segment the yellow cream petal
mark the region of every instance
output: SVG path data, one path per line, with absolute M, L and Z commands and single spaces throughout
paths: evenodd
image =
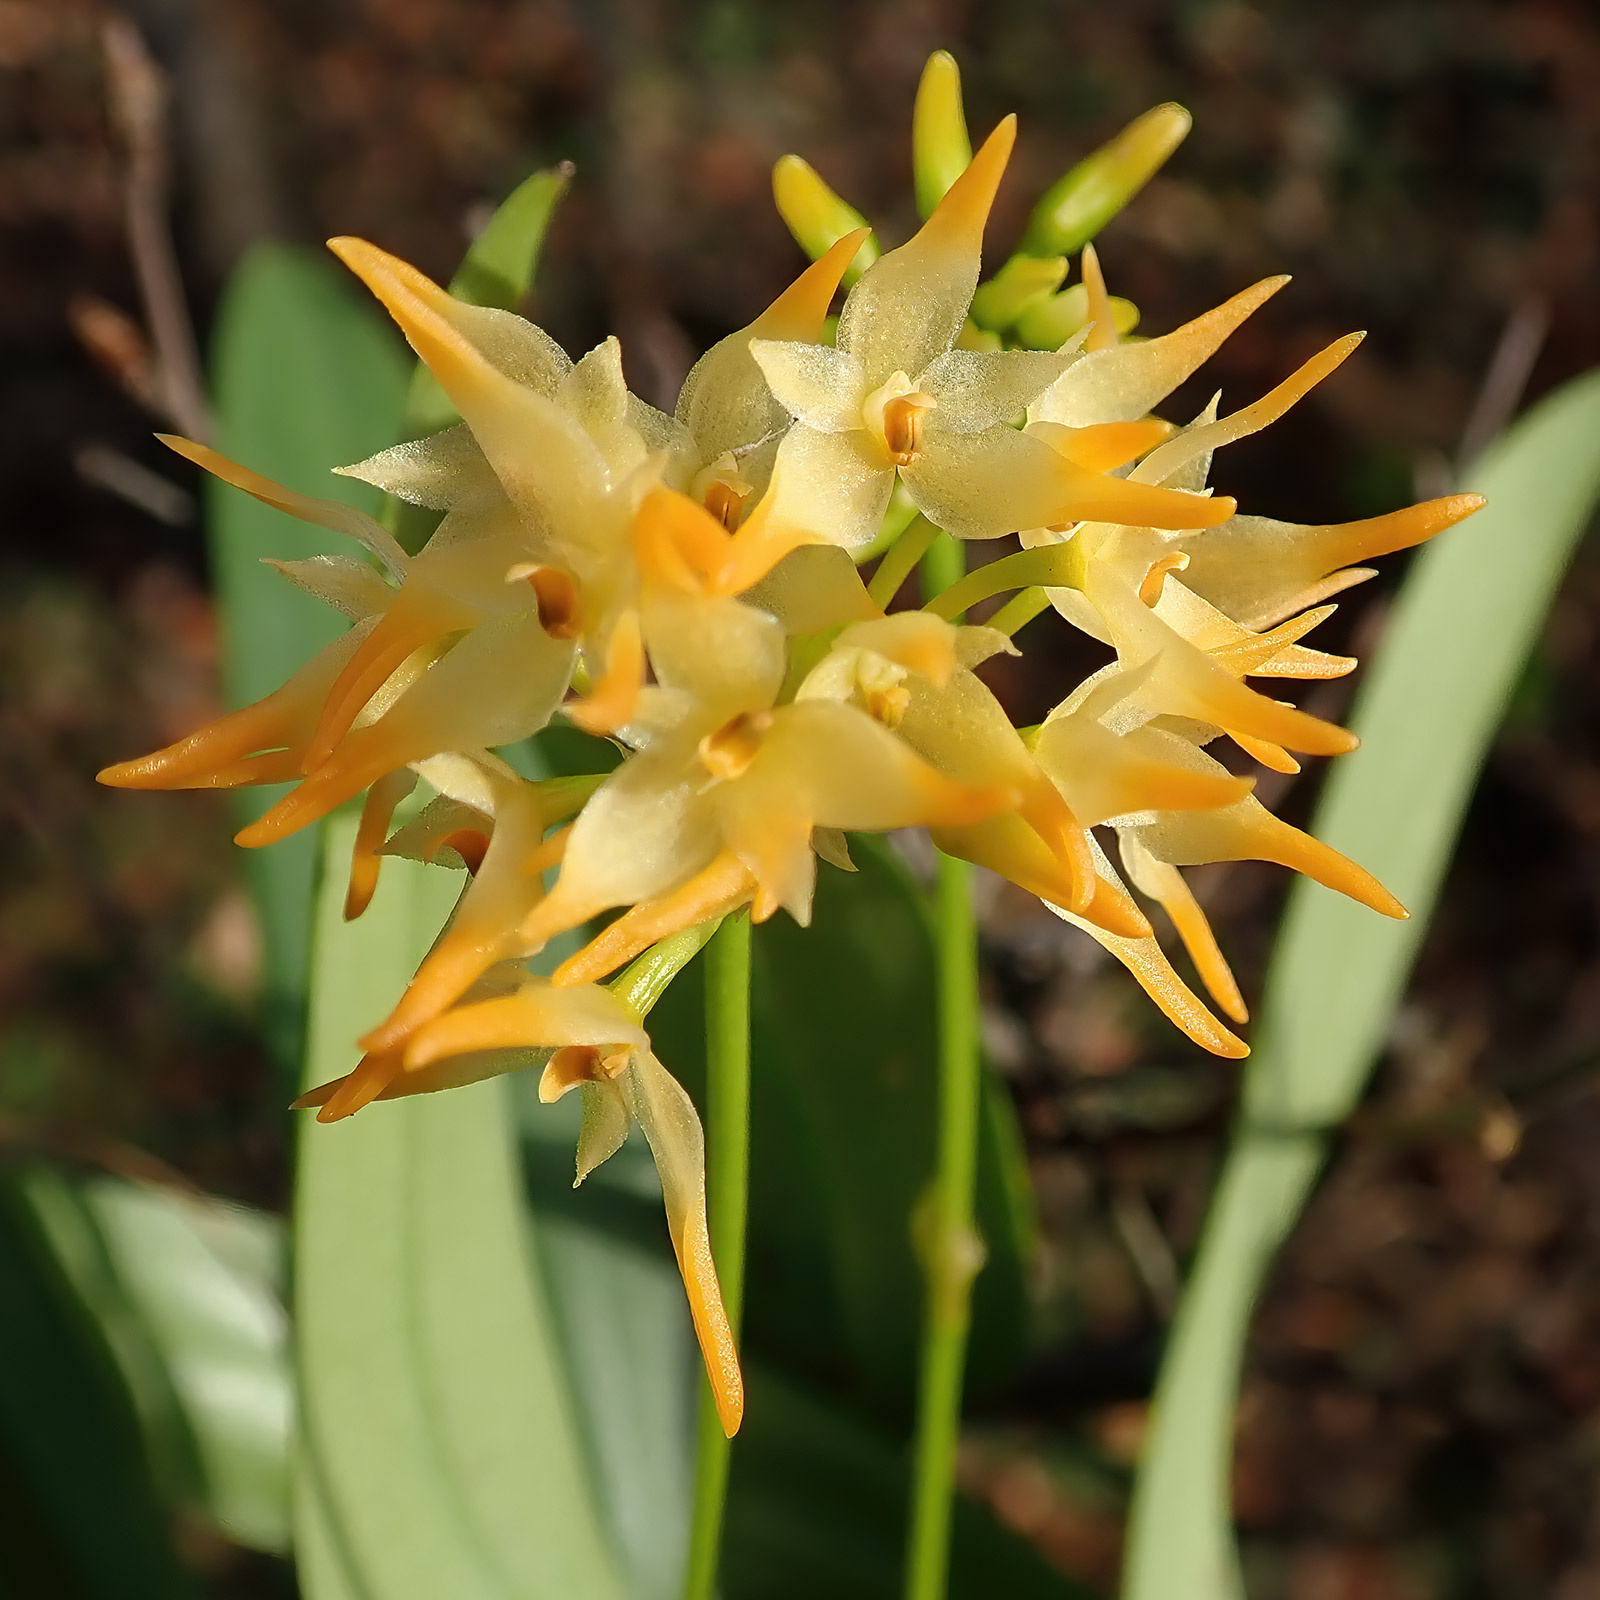
M 750 351 L 775 399 L 794 419 L 820 432 L 832 433 L 863 428 L 863 404 L 869 387 L 862 362 L 836 347 L 785 341 L 758 339 L 751 342 Z
M 1042 424 L 1039 432 L 1057 451 L 1076 464 L 1095 473 L 1110 472 L 1147 453 L 1168 438 L 1173 432 L 1172 425 L 1154 417 L 1131 421 L 1102 423 L 1056 431 L 1056 424 L 1046 433 Z
M 361 621 L 381 614 L 391 605 L 396 592 L 367 561 L 354 557 L 320 555 L 296 560 L 264 558 L 264 563 L 298 588 L 352 621 Z
M 658 682 L 667 687 L 687 692 L 709 709 L 725 710 L 728 717 L 743 709 L 770 705 L 783 683 L 786 665 L 785 638 L 781 624 L 767 613 L 729 597 L 661 597 L 651 597 L 644 618 L 645 636 Z
M 340 475 L 357 479 L 413 504 L 443 511 L 481 507 L 505 498 L 503 489 L 466 424 L 459 424 L 425 438 L 404 442 L 351 465 L 332 469 Z
M 1342 754 L 1356 747 L 1357 740 L 1340 728 L 1256 693 L 1236 679 L 1142 604 L 1135 593 L 1102 564 L 1092 561 L 1088 563 L 1083 589 L 1105 622 L 1126 668 L 1157 660 L 1142 697 L 1168 714 L 1193 718 L 1306 753 L 1322 755 Z
M 1271 770 L 1287 775 L 1295 775 L 1301 771 L 1301 764 L 1279 745 L 1234 731 L 1228 735 L 1242 751 Z
M 735 1341 L 724 1309 L 709 1240 L 706 1211 L 704 1138 L 699 1120 L 688 1094 L 646 1048 L 638 1052 L 619 1080 L 634 1118 L 646 1134 L 660 1176 L 669 1231 L 690 1305 L 693 1322 L 723 1429 L 730 1438 L 738 1431 L 743 1413 L 743 1384 Z
M 789 340 L 813 342 L 820 336 L 829 307 L 846 271 L 872 230 L 863 226 L 843 236 L 816 260 L 751 323 L 746 331 L 750 338 Z
M 1076 357 L 1074 353 L 1060 354 L 1026 350 L 976 351 L 957 348 L 940 355 L 916 378 L 916 388 L 935 399 L 941 425 L 954 431 L 966 433 L 1016 421 L 1039 395 L 1058 379 Z
M 768 495 L 735 537 L 734 547 L 740 554 L 758 548 L 770 553 L 764 567 L 742 559 L 735 575 L 724 576 L 723 592 L 736 592 L 759 580 L 788 551 L 806 542 L 835 543 L 854 553 L 876 538 L 896 480 L 893 467 L 885 463 L 864 430 L 824 433 L 798 423 L 788 433 L 778 451 Z
M 401 1073 L 401 1064 L 397 1055 L 366 1055 L 354 1070 L 343 1078 L 318 1086 L 293 1102 L 291 1109 L 318 1108 L 317 1122 L 330 1123 L 348 1117 L 382 1095 Z
M 1333 525 L 1298 525 L 1242 515 L 1186 544 L 1192 560 L 1184 578 L 1190 588 L 1250 628 L 1270 627 L 1301 607 L 1319 602 L 1371 573 L 1339 569 L 1421 543 L 1480 509 L 1485 501 L 1477 494 L 1459 494 L 1417 504 L 1380 517 Z
M 544 393 L 500 369 L 477 347 L 476 338 L 484 326 L 477 308 L 465 306 L 407 264 L 360 239 L 340 238 L 329 242 L 332 249 L 384 305 L 469 426 L 510 498 L 528 515 L 545 516 L 554 508 L 559 521 L 580 520 L 587 499 L 604 485 L 608 473 L 603 457 L 576 421 Z
M 896 827 L 974 821 L 1001 808 L 1015 792 L 1003 784 L 969 784 L 950 780 L 921 758 L 903 741 L 855 708 L 828 701 L 797 702 L 774 713 L 772 727 L 746 776 L 727 786 L 766 791 L 775 809 L 794 809 L 811 823 L 848 830 L 879 831 Z
M 541 846 L 548 819 L 537 787 L 521 782 L 500 804 L 486 847 L 450 921 L 425 958 L 388 1019 L 361 1040 L 365 1050 L 397 1048 L 407 1036 L 458 1000 L 488 969 L 500 961 L 526 954 L 520 934 L 521 925 L 543 896 Z
M 1034 758 L 1066 797 L 1082 824 L 1096 827 L 1115 817 L 1143 811 L 1210 809 L 1236 801 L 1251 792 L 1251 780 L 1234 777 L 1219 768 L 1214 775 L 1170 764 L 1151 752 L 1147 741 L 1116 734 L 1082 710 L 1049 720 L 1040 730 L 1033 748 Z
M 417 678 L 376 721 L 350 731 L 333 755 L 263 816 L 235 837 L 246 848 L 256 848 L 298 831 L 362 791 L 385 774 L 445 750 L 496 747 L 528 737 L 548 723 L 570 676 L 573 650 L 570 641 L 552 640 L 530 615 L 512 615 L 477 627 Z
M 306 496 L 286 488 L 233 461 L 205 445 L 178 436 L 157 433 L 156 438 L 173 451 L 262 502 L 299 519 L 347 535 L 364 545 L 397 580 L 404 578 L 410 560 L 393 536 L 366 513 L 339 502 Z
M 576 726 L 594 735 L 609 735 L 626 725 L 634 716 L 645 680 L 646 661 L 640 619 L 637 610 L 628 608 L 617 618 L 606 646 L 605 669 L 586 695 L 563 705 L 565 714 Z
M 1387 916 L 1403 920 L 1409 913 L 1370 873 L 1320 841 L 1280 820 L 1251 798 L 1214 811 L 1167 815 L 1139 828 L 1139 840 L 1159 859 L 1176 866 L 1231 860 L 1264 860 L 1290 868 Z
M 575 822 L 557 884 L 524 924 L 524 936 L 533 947 L 610 907 L 635 904 L 669 892 L 709 864 L 718 855 L 721 843 L 713 810 L 701 790 L 710 780 L 694 756 L 695 738 L 669 735 L 623 763 L 594 794 Z
M 864 273 L 847 298 L 840 317 L 836 344 L 862 362 L 871 385 L 881 383 L 897 369 L 915 377 L 937 356 L 951 348 L 961 330 L 977 284 L 984 227 L 1015 139 L 1016 119 L 1008 116 L 997 126 L 925 224 L 907 244 L 881 257 Z
M 633 1121 L 624 1094 L 615 1081 L 605 1080 L 583 1083 L 580 1089 L 583 1113 L 576 1153 L 574 1187 L 578 1186 L 589 1174 L 621 1148 Z
M 460 1005 L 439 1015 L 412 1034 L 404 1049 L 404 1070 L 413 1072 L 444 1058 L 504 1049 L 559 1048 L 572 1045 L 648 1047 L 648 1038 L 632 1010 L 609 990 L 597 985 L 558 988 L 537 978 L 510 995 Z
M 842 548 L 829 544 L 808 544 L 789 551 L 759 581 L 741 591 L 742 598 L 777 618 L 788 635 L 806 635 L 881 616 L 881 609 L 873 602 L 854 562 Z
M 938 688 L 945 687 L 958 665 L 957 642 L 959 630 L 949 623 L 924 611 L 909 611 L 848 627 L 835 640 L 834 651 L 857 649 L 869 650 L 928 679 Z
M 326 762 L 375 694 L 414 652 L 481 620 L 477 612 L 452 597 L 413 581 L 404 585 L 389 608 L 351 656 L 331 688 L 303 757 L 307 773 Z
M 1144 417 L 1211 356 L 1227 337 L 1255 310 L 1289 281 L 1287 277 L 1268 278 L 1165 336 L 1091 353 L 1075 364 L 1030 410 L 1030 420 L 1052 422 L 1077 427 L 1110 421 L 1132 421 Z
M 1340 366 L 1363 340 L 1365 334 L 1353 333 L 1333 342 L 1259 400 L 1230 416 L 1184 430 L 1145 458 L 1131 475 L 1137 482 L 1164 483 L 1194 458 L 1261 430 L 1279 418 L 1316 385 Z
M 1082 915 L 1108 931 L 1127 937 L 1143 937 L 1151 932 L 1149 924 L 1127 893 L 1090 868 L 1091 891 L 1085 895 L 1077 872 L 1063 865 L 1019 814 L 1013 810 L 966 826 L 929 829 L 931 838 L 941 850 L 987 868 L 1041 899 L 1059 906 L 1083 900 Z
M 1234 501 L 1135 484 L 1083 468 L 1051 447 L 1049 440 L 1002 425 L 969 435 L 943 430 L 937 410 L 928 416 L 923 448 L 915 461 L 900 470 L 910 496 L 928 519 L 958 538 L 987 539 L 1024 529 L 1061 525 L 1081 520 L 1126 522 L 1151 527 L 1190 528 L 1215 525 L 1233 513 Z

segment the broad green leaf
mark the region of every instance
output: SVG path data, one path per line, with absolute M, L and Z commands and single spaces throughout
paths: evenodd
M 363 458 L 396 439 L 406 377 L 396 341 L 333 265 L 280 244 L 256 245 L 233 275 L 219 311 L 211 356 L 218 450 L 299 492 L 341 500 L 375 512 L 379 496 L 366 485 L 334 475 L 331 469 Z M 336 536 L 290 517 L 227 485 L 208 478 L 206 513 L 213 581 L 221 620 L 224 694 L 229 707 L 248 704 L 273 690 L 344 628 L 344 620 L 262 564 L 264 558 L 298 559 L 339 549 Z M 309 831 L 248 859 L 252 893 L 263 923 L 267 1028 L 276 1056 L 286 1067 L 297 1061 L 303 1026 L 307 940 L 316 856 L 316 838 Z M 242 826 L 261 814 L 282 791 L 274 788 L 237 791 L 236 821 Z
M 540 1246 L 539 1265 L 596 1485 L 600 1510 L 634 1600 L 677 1600 L 686 1555 L 692 1490 L 692 1455 L 699 1358 L 665 1224 L 659 1181 L 648 1148 L 637 1134 L 575 1191 L 573 1177 L 580 1108 L 573 1096 L 554 1107 L 539 1103 L 533 1075 L 522 1075 L 510 1082 L 522 1127 L 524 1168 Z
M 724 1600 L 788 1600 L 797 1595 L 826 1596 L 830 1600 L 878 1600 L 901 1592 L 908 1473 L 897 1441 L 851 1412 L 762 1365 L 750 1367 L 747 1421 L 734 1449 L 722 1570 Z M 983 1507 L 957 1500 L 951 1548 L 950 1594 L 954 1600 L 1089 1600 L 1088 1591 L 1048 1566 L 1036 1550 L 1000 1526 Z
M 41 1224 L 31 1189 L 61 1182 L 53 1173 L 0 1177 L 0 1444 L 0 1586 L 6 1594 L 62 1596 L 64 1600 L 184 1600 L 198 1590 L 175 1555 L 129 1394 L 106 1339 L 61 1267 L 54 1243 Z
M 375 1104 L 341 1124 L 303 1122 L 295 1226 L 295 1275 L 302 1454 L 301 1517 L 312 1543 L 304 1575 L 310 1600 L 355 1593 L 377 1600 L 505 1600 L 548 1593 L 607 1600 L 625 1593 L 590 1486 L 589 1467 L 553 1321 L 540 1289 L 539 1243 L 524 1213 L 503 1078 L 444 1093 Z M 457 885 L 452 875 L 404 861 L 387 862 L 373 905 L 358 923 L 343 922 L 343 871 L 353 839 L 354 819 L 341 816 L 327 829 L 327 870 L 318 905 L 307 1083 L 338 1077 L 356 1064 L 355 1038 L 385 1015 L 448 914 Z
M 936 1136 L 935 973 L 925 897 L 893 852 L 870 839 L 851 839 L 859 873 L 820 868 L 812 926 L 802 929 L 781 915 L 755 931 L 753 991 L 752 1177 L 746 1337 L 753 1353 L 869 1396 L 881 1410 L 900 1419 L 910 1414 L 926 1289 L 911 1245 L 911 1217 L 933 1174 Z M 1026 1339 L 1025 1265 L 1031 1244 L 1030 1192 L 1009 1103 L 993 1082 L 985 1086 L 977 1220 L 989 1257 L 976 1283 L 969 1386 L 1004 1378 Z M 651 1015 L 652 1032 L 664 1060 L 698 1091 L 703 1011 L 696 968 L 690 967 Z
M 1413 911 L 1410 923 L 1390 923 L 1308 882 L 1297 884 L 1273 960 L 1235 1141 L 1221 1177 L 1158 1386 L 1153 1429 L 1135 1500 L 1125 1592 L 1133 1600 L 1234 1600 L 1243 1593 L 1231 1530 L 1228 1488 L 1233 1411 L 1250 1310 L 1270 1263 L 1309 1195 L 1331 1132 L 1358 1102 L 1399 1001 L 1484 755 L 1600 488 L 1600 372 L 1571 383 L 1532 410 L 1483 456 L 1466 485 L 1488 496 L 1488 507 L 1419 554 L 1351 718 L 1364 746 L 1331 773 L 1314 832 L 1376 873 Z
M 572 1194 L 576 1106 L 540 1107 L 530 1082 L 498 1080 L 441 1096 L 369 1107 L 348 1125 L 305 1129 L 297 1225 L 305 1430 L 295 1516 L 303 1587 L 311 1600 L 394 1600 L 409 1595 L 536 1595 L 663 1600 L 676 1593 L 686 1530 L 694 1348 L 661 1217 L 659 1188 L 647 1153 L 631 1144 Z M 351 824 L 331 830 L 312 1077 L 353 1065 L 352 1040 L 390 1006 L 447 914 L 454 887 L 447 876 L 394 862 L 364 922 L 344 928 L 336 911 Z M 568 178 L 566 170 L 537 174 L 515 192 L 475 242 L 451 290 L 478 303 L 512 307 L 526 294 L 549 215 Z M 456 420 L 430 379 L 418 368 L 406 413 L 409 432 L 426 432 Z M 352 1219 L 376 1242 L 358 1269 L 348 1253 Z M 511 1108 L 526 1114 L 525 1174 L 516 1168 Z M 396 516 L 403 540 L 420 545 L 428 523 Z M 529 774 L 544 764 L 541 750 L 510 751 Z
M 27 1182 L 27 1194 L 62 1268 L 112 1350 L 138 1414 L 158 1481 L 168 1500 L 208 1519 L 236 1542 L 272 1552 L 287 1549 L 288 1457 L 291 1411 L 282 1287 L 282 1229 L 277 1219 L 225 1203 L 103 1176 L 76 1183 L 58 1174 L 38 1173 Z

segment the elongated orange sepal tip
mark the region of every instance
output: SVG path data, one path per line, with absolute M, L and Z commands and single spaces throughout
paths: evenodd
M 843 236 L 814 262 L 756 318 L 749 328 L 750 335 L 755 338 L 813 342 L 818 338 L 833 298 L 846 272 L 861 246 L 871 234 L 871 228 L 861 227 Z
M 607 645 L 605 670 L 586 696 L 565 703 L 562 708 L 569 720 L 584 731 L 599 736 L 610 735 L 626 725 L 634 715 L 645 680 L 646 660 L 638 613 L 630 608 L 618 618 Z
M 1117 342 L 1116 329 L 1110 301 L 1094 245 L 1085 243 L 1081 257 L 1081 271 L 1088 298 L 1088 312 L 1091 326 L 1085 344 L 1085 349 L 1091 352 L 1114 347 Z
M 1173 424 L 1153 417 L 1138 420 L 1095 424 L 1063 430 L 1051 438 L 1052 447 L 1078 465 L 1097 473 L 1114 471 L 1154 449 L 1174 433 Z
M 380 1096 L 400 1072 L 400 1063 L 397 1055 L 367 1055 L 352 1072 L 331 1087 L 332 1092 L 320 1103 L 317 1118 L 319 1123 L 330 1123 L 352 1115 Z M 312 1095 L 321 1095 L 321 1089 L 312 1091 Z M 301 1097 L 309 1103 L 311 1096 Z
M 1015 142 L 1017 119 L 1013 113 L 1004 118 L 991 133 L 962 174 L 956 179 L 922 229 L 919 237 L 929 240 L 946 237 L 969 248 L 979 242 Z
M 556 969 L 551 980 L 558 988 L 599 980 L 660 940 L 746 905 L 755 892 L 755 880 L 747 867 L 730 851 L 723 851 L 706 867 L 670 893 L 634 905 Z
M 1146 939 L 1102 941 L 1132 974 L 1166 1016 L 1196 1043 L 1212 1053 L 1227 1059 L 1242 1059 L 1250 1053 L 1247 1045 L 1219 1022 L 1174 972 L 1154 937 Z
M 382 859 L 380 854 L 395 807 L 410 793 L 416 782 L 416 775 L 407 768 L 385 777 L 374 784 L 364 804 L 353 846 L 349 880 L 343 914 L 346 921 L 356 920 L 365 912 L 376 889 Z
M 1229 734 L 1235 744 L 1254 760 L 1274 771 L 1287 775 L 1295 775 L 1301 771 L 1301 764 L 1280 745 L 1235 731 Z

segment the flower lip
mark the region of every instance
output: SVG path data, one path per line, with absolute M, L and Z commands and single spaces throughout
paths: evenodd
M 557 1049 L 544 1069 L 538 1089 L 540 1101 L 551 1104 L 572 1088 L 584 1083 L 601 1083 L 613 1081 L 626 1069 L 632 1057 L 632 1047 L 624 1043 L 610 1046 L 570 1045 Z
M 571 639 L 581 636 L 577 587 L 572 576 L 560 568 L 534 563 L 519 563 L 506 570 L 506 580 L 509 584 L 525 580 L 534 592 L 540 625 L 548 636 L 557 639 Z
M 896 371 L 881 387 L 868 394 L 862 405 L 863 422 L 867 431 L 891 463 L 898 467 L 911 465 L 917 460 L 922 448 L 925 414 L 938 406 L 935 398 L 917 389 L 904 371 Z
M 741 712 L 717 730 L 700 740 L 697 753 L 702 765 L 716 781 L 737 779 L 746 772 L 758 753 L 762 740 L 772 725 L 771 712 Z

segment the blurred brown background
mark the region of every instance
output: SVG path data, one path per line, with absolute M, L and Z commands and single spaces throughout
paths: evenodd
M 534 313 L 574 351 L 615 330 L 641 393 L 667 403 L 695 352 L 757 311 L 800 265 L 768 198 L 771 161 L 797 148 L 895 241 L 910 231 L 908 112 L 921 62 L 938 45 L 960 57 L 975 130 L 1016 109 L 1023 137 L 989 235 L 999 259 L 1044 184 L 1149 104 L 1175 98 L 1196 115 L 1190 141 L 1100 244 L 1109 279 L 1161 332 L 1272 271 L 1296 281 L 1225 348 L 1187 398 L 1250 399 L 1339 332 L 1371 329 L 1360 355 L 1284 422 L 1219 459 L 1215 480 L 1249 509 L 1310 522 L 1371 515 L 1448 484 L 1457 463 L 1517 407 L 1600 360 L 1600 16 L 1581 0 L 1248 5 L 1232 0 L 947 4 L 630 0 L 149 0 L 127 8 L 171 84 L 172 230 L 201 339 L 229 268 L 254 238 L 360 233 L 447 277 L 476 219 L 531 168 L 570 157 L 579 173 L 552 235 Z M 1258 1592 L 1317 1600 L 1600 1595 L 1600 977 L 1596 946 L 1600 781 L 1595 741 L 1600 561 L 1580 555 L 1487 770 L 1417 979 L 1378 1081 L 1261 1312 L 1242 1408 L 1237 1496 Z M 102 793 L 94 769 L 187 731 L 215 707 L 215 641 L 190 477 L 150 439 L 152 419 L 83 348 L 69 311 L 90 297 L 138 315 L 124 216 L 127 157 L 107 105 L 100 7 L 81 0 L 0 0 L 0 774 L 0 1134 L 11 1148 L 182 1178 L 258 1204 L 284 1201 L 287 1126 L 253 1013 L 256 942 L 223 809 L 212 797 Z M 1008 892 L 986 902 L 993 1054 L 1015 1086 L 1034 1156 L 1047 1240 L 1040 1285 L 1056 1340 L 1005 1414 L 987 1423 L 969 1453 L 967 1484 L 1068 1569 L 1108 1585 L 1116 1569 L 1120 1489 L 1073 1469 L 1075 1440 L 1126 1458 L 1231 1102 L 1232 1069 L 1195 1059 L 1093 947 Z M 1282 875 L 1253 865 L 1198 877 L 1252 997 L 1282 892 Z M 1083 663 L 1035 627 L 1023 671 L 1000 686 L 1029 721 L 1060 696 Z M 1372 639 L 1399 561 L 1331 625 L 1328 646 Z M 1337 715 L 1348 690 L 1331 685 L 1316 708 Z

